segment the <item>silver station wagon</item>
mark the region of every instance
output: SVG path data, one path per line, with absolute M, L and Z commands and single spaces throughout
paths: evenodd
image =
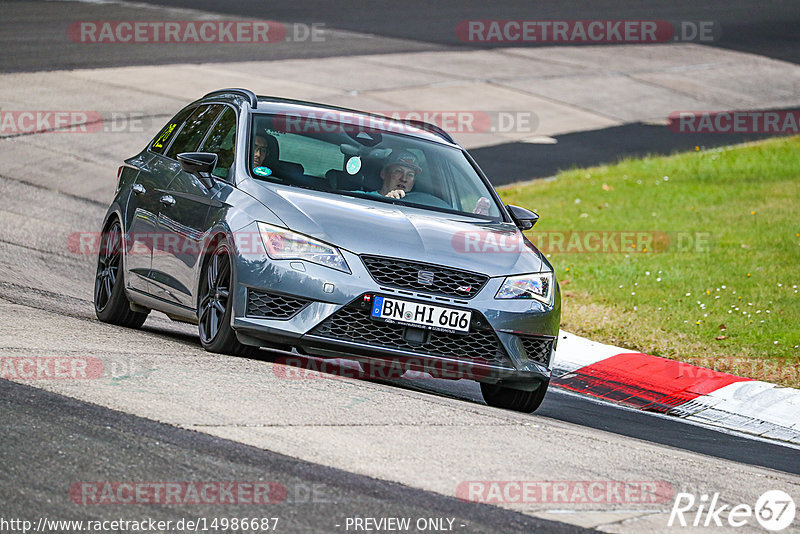
M 534 212 L 504 204 L 472 157 L 438 126 L 319 104 L 261 96 L 240 88 L 215 91 L 179 111 L 140 152 L 119 168 L 117 189 L 102 226 L 94 299 L 99 320 L 131 327 L 141 327 L 150 310 L 159 310 L 175 320 L 198 324 L 201 346 L 212 352 L 243 355 L 264 347 L 290 348 L 308 356 L 357 360 L 364 369 L 396 368 L 427 373 L 434 377 L 477 380 L 488 405 L 529 412 L 539 407 L 546 393 L 560 322 L 560 292 L 551 264 L 523 235 L 539 218 Z

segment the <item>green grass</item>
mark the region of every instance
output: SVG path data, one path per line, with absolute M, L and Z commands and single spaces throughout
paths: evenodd
M 499 191 L 505 202 L 532 208 L 542 216 L 535 229 L 526 233 L 535 243 L 543 237 L 563 290 L 563 328 L 603 341 L 654 354 L 794 386 L 800 385 L 800 202 L 800 139 L 794 137 L 774 139 L 749 145 L 698 151 L 666 157 L 625 160 L 613 165 L 562 172 L 552 180 L 506 187 Z M 554 250 L 552 238 L 562 236 L 566 242 L 573 231 L 636 231 L 655 238 L 649 249 L 629 248 L 624 252 L 582 252 Z M 699 236 L 707 241 L 707 245 L 687 246 L 687 239 Z

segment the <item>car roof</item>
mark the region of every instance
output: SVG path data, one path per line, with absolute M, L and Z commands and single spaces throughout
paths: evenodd
M 357 124 L 364 124 L 376 129 L 409 134 L 434 142 L 457 146 L 458 145 L 449 134 L 437 125 L 415 120 L 401 120 L 374 113 L 336 106 L 312 102 L 279 97 L 256 95 L 251 91 L 244 89 L 224 89 L 206 94 L 202 100 L 209 98 L 227 96 L 247 103 L 252 111 L 270 113 L 284 113 L 289 112 L 309 115 L 318 119 L 324 118 L 351 122 L 355 120 Z

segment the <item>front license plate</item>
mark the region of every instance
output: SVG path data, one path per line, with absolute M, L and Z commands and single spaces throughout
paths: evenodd
M 471 318 L 471 311 L 461 310 L 378 296 L 374 296 L 371 312 L 373 318 L 387 322 L 425 328 L 439 331 L 464 333 L 468 332 Z

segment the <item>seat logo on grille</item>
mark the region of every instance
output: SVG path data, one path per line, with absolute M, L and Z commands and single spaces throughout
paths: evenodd
M 423 270 L 419 270 L 417 280 L 419 284 L 428 285 L 433 284 L 434 280 L 434 272 Z

